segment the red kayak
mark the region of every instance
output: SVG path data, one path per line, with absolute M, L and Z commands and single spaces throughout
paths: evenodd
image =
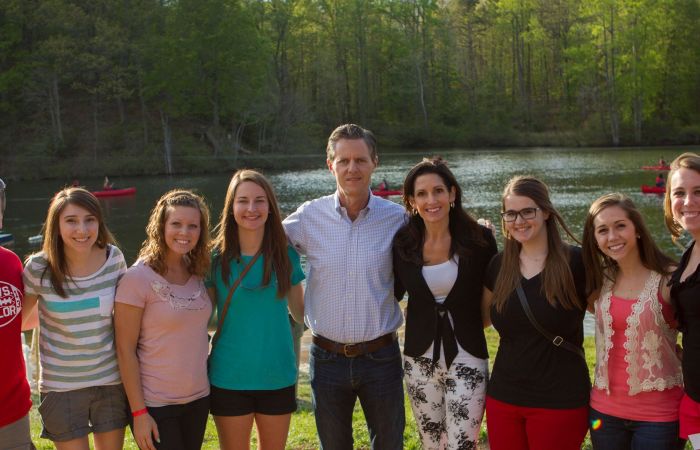
M 645 185 L 642 185 L 641 188 L 642 193 L 649 194 L 664 194 L 665 192 L 665 187 L 661 187 Z
M 391 196 L 402 195 L 402 190 L 372 190 L 372 194 L 382 197 L 386 197 Z
M 96 191 L 91 192 L 97 197 L 105 197 L 122 196 L 126 196 L 133 195 L 137 192 L 135 187 L 127 187 L 129 188 L 116 189 L 112 189 Z
M 642 166 L 641 168 L 642 170 L 659 171 L 669 171 L 671 166 L 667 165 L 656 165 L 654 166 Z

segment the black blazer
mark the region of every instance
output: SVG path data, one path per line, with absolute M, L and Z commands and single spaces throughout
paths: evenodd
M 471 256 L 459 258 L 457 278 L 443 305 L 437 304 L 422 274 L 422 266 L 401 259 L 394 247 L 393 254 L 396 298 L 400 300 L 407 291 L 409 296 L 406 317 L 404 353 L 412 357 L 421 357 L 433 342 L 437 341 L 434 356 L 439 356 L 439 343 L 444 344 L 448 368 L 451 362 L 448 353 L 450 345 L 456 340 L 462 348 L 478 358 L 488 358 L 488 355 L 481 312 L 481 304 L 484 275 L 489 262 L 497 252 L 497 246 L 493 234 L 488 228 L 481 227 L 488 245 L 484 247 L 474 247 Z M 449 324 L 445 311 L 451 315 L 454 323 L 454 330 Z

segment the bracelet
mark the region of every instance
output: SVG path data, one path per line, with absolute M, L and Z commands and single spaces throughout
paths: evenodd
M 135 411 L 132 412 L 132 417 L 136 417 L 142 415 L 147 414 L 148 412 L 147 408 L 145 408 Z

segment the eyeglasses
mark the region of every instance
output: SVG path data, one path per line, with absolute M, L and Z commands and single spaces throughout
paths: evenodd
M 530 220 L 535 218 L 538 210 L 541 208 L 538 207 L 527 207 L 529 208 L 524 208 L 518 211 L 511 210 L 500 213 L 502 217 L 505 222 L 513 222 L 517 220 L 517 216 L 519 215 L 525 220 Z

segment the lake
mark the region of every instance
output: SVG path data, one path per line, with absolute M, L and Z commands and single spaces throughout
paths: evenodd
M 684 151 L 700 152 L 700 147 L 683 148 L 562 149 L 555 148 L 463 150 L 457 149 L 434 149 L 422 151 L 380 151 L 380 163 L 374 175 L 375 185 L 385 178 L 393 189 L 400 186 L 408 170 L 424 156 L 439 154 L 447 161 L 463 188 L 465 206 L 474 216 L 488 218 L 499 225 L 500 197 L 504 185 L 513 175 L 526 174 L 538 176 L 550 186 L 553 201 L 574 233 L 580 235 L 586 212 L 591 202 L 602 194 L 615 191 L 629 195 L 642 212 L 659 245 L 675 257 L 682 253 L 672 243 L 663 223 L 663 200 L 662 196 L 642 194 L 639 186 L 643 184 L 653 185 L 656 173 L 639 169 L 645 165 L 655 165 L 661 156 L 670 161 Z M 231 174 L 135 177 L 120 177 L 114 174 L 108 174 L 117 187 L 136 186 L 136 196 L 101 199 L 109 227 L 116 237 L 128 263 L 132 263 L 145 236 L 144 229 L 151 209 L 157 199 L 167 190 L 178 187 L 195 189 L 206 197 L 212 212 L 212 222 L 217 222 Z M 8 183 L 7 192 L 8 202 L 4 220 L 4 231 L 15 235 L 15 243 L 9 247 L 23 257 L 39 248 L 28 243 L 28 237 L 40 233 L 50 197 L 68 181 L 45 180 Z M 283 169 L 265 172 L 275 187 L 283 215 L 291 214 L 302 201 L 334 192 L 334 180 L 325 164 L 325 154 L 320 149 L 318 156 L 303 157 L 307 168 L 293 171 Z M 104 173 L 95 178 L 80 179 L 81 183 L 94 190 L 100 189 Z M 285 166 L 285 155 L 280 155 L 280 168 Z M 300 157 L 294 156 L 294 164 L 298 167 Z M 399 203 L 401 197 L 391 197 Z M 498 241 L 502 233 L 498 230 Z

